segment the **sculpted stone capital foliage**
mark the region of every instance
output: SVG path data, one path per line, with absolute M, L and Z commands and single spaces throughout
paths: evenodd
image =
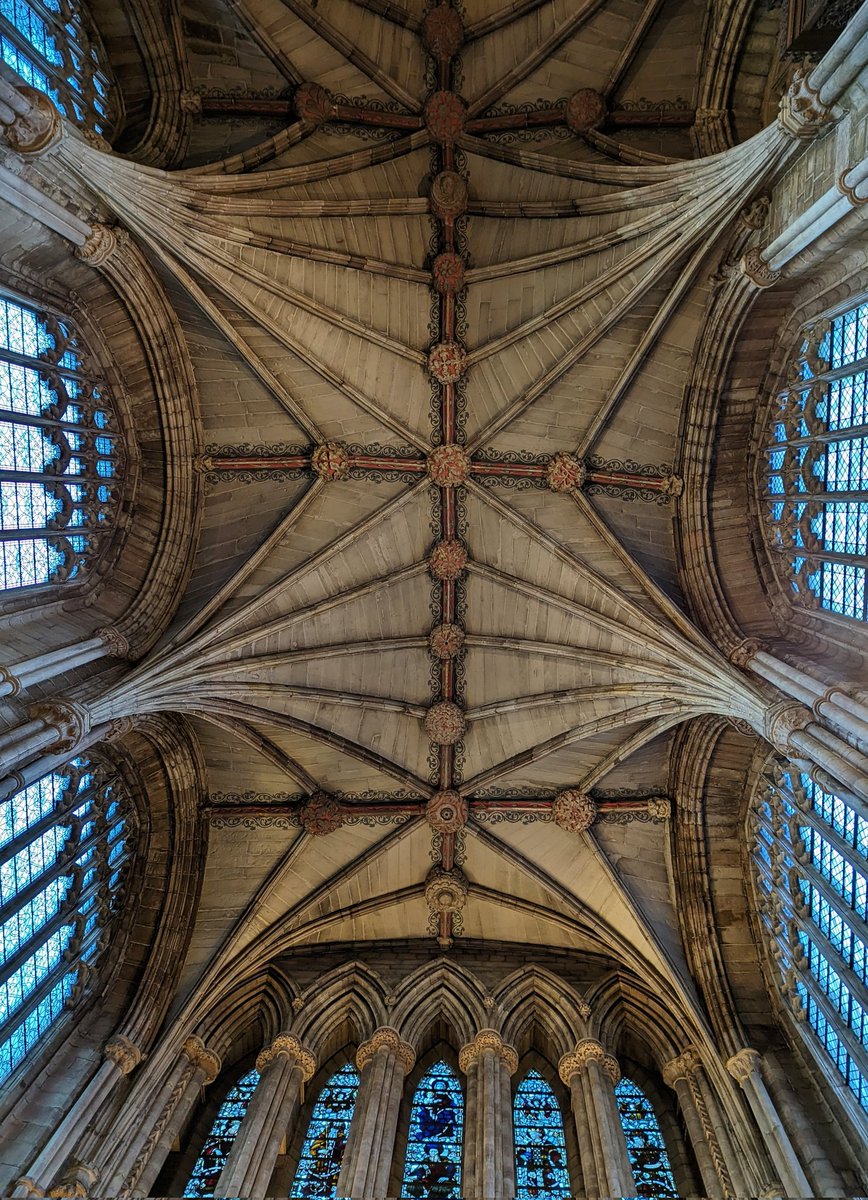
M 680 1079 L 688 1079 L 702 1064 L 694 1048 L 689 1047 L 678 1056 L 663 1065 L 662 1076 L 665 1083 L 669 1086 L 673 1086 Z
M 459 1054 L 459 1068 L 466 1073 L 474 1066 L 485 1053 L 493 1053 L 501 1060 L 510 1075 L 514 1074 L 518 1066 L 518 1057 L 514 1048 L 504 1043 L 501 1037 L 494 1029 L 484 1029 L 479 1032 L 473 1040 L 462 1048 Z
M 602 1044 L 595 1039 L 585 1039 L 576 1045 L 574 1050 L 563 1055 L 559 1062 L 558 1067 L 560 1078 L 568 1087 L 573 1076 L 583 1071 L 592 1062 L 598 1062 L 605 1070 L 605 1062 L 608 1056 Z
M 761 1056 L 757 1051 L 749 1048 L 743 1048 L 727 1060 L 726 1065 L 728 1073 L 742 1085 L 755 1073 L 760 1074 Z
M 72 749 L 87 735 L 91 727 L 90 714 L 84 706 L 75 701 L 60 699 L 50 703 L 40 703 L 29 706 L 28 713 L 33 719 L 40 719 L 56 731 L 55 748 L 61 752 Z
M 393 1054 L 401 1067 L 405 1075 L 411 1071 L 415 1063 L 415 1052 L 410 1044 L 402 1040 L 398 1032 L 393 1027 L 381 1027 L 366 1041 L 359 1046 L 356 1057 L 356 1064 L 359 1070 L 363 1070 L 379 1051 L 385 1050 Z
M 778 122 L 782 129 L 792 137 L 801 139 L 813 137 L 823 127 L 834 119 L 833 109 L 822 102 L 818 91 L 810 84 L 810 75 L 814 65 L 806 58 L 794 71 L 791 83 L 780 102 Z
M 17 113 L 11 124 L 5 126 L 5 136 L 10 148 L 23 155 L 34 156 L 43 153 L 56 143 L 62 134 L 62 125 L 59 112 L 48 96 L 36 89 L 22 83 L 16 89 L 28 103 L 28 112 L 24 114 Z
M 805 705 L 789 700 L 783 700 L 772 705 L 767 711 L 764 718 L 764 736 L 780 753 L 789 754 L 792 750 L 792 737 L 795 732 L 805 729 L 815 721 L 814 714 Z
M 99 223 L 94 223 L 91 228 L 91 232 L 85 242 L 75 250 L 75 257 L 95 268 L 102 266 L 116 253 L 123 240 L 118 231 L 107 225 Z
M 203 1083 L 207 1084 L 213 1082 L 219 1073 L 222 1065 L 220 1056 L 206 1046 L 200 1037 L 193 1035 L 186 1040 L 183 1046 L 183 1051 L 195 1068 L 203 1074 Z
M 776 283 L 780 278 L 780 271 L 772 269 L 763 257 L 761 248 L 755 247 L 745 253 L 741 260 L 740 266 L 743 275 L 753 282 L 757 288 L 767 288 Z
M 117 1035 L 108 1042 L 104 1049 L 105 1057 L 119 1068 L 123 1075 L 129 1074 L 141 1061 L 143 1057 L 142 1051 L 128 1038 L 123 1035 Z
M 294 1035 L 282 1033 L 277 1036 L 270 1045 L 261 1051 L 256 1060 L 256 1069 L 261 1074 L 277 1061 L 278 1057 L 284 1056 L 301 1069 L 304 1081 L 308 1082 L 315 1072 L 317 1064 L 316 1059 L 312 1052 L 305 1048 Z

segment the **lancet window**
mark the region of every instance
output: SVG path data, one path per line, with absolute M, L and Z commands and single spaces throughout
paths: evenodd
M 840 797 L 828 792 L 784 762 L 774 762 L 758 791 L 751 811 L 755 883 L 762 926 L 789 1007 L 797 1020 L 813 1032 L 813 1045 L 868 1112 L 868 866 L 868 822 Z
M 299 1198 L 318 1197 L 336 1197 L 339 1174 L 348 1137 L 360 1081 L 359 1075 L 355 1068 L 348 1064 L 333 1075 L 321 1092 L 312 1112 L 290 1196 Z
M 677 1197 L 678 1194 L 661 1130 L 653 1107 L 647 1097 L 635 1082 L 623 1076 L 615 1088 L 616 1101 L 627 1145 L 628 1155 L 634 1178 L 637 1196 L 648 1197 Z
M 0 293 L 0 590 L 80 579 L 99 554 L 112 527 L 118 503 L 118 482 L 121 472 L 121 448 L 109 394 L 85 356 L 72 323 Z
M 536 1070 L 530 1070 L 517 1089 L 514 1101 L 513 1116 L 516 1163 L 516 1191 L 518 1199 L 570 1197 L 571 1193 L 562 1113 L 556 1097 L 548 1082 Z
M 61 113 L 77 124 L 89 127 L 103 135 L 109 134 L 117 121 L 115 91 L 111 83 L 105 54 L 98 38 L 80 3 L 75 0 L 0 0 L 0 56 L 28 85 L 49 96 Z
M 401 1195 L 407 1198 L 430 1198 L 434 1200 L 457 1200 L 461 1195 L 461 1166 L 464 1114 L 462 1089 L 457 1076 L 447 1063 L 440 1061 L 431 1066 L 418 1083 L 412 1103 L 402 1190 Z
M 868 388 L 868 303 L 861 303 L 807 330 L 791 367 L 789 381 L 772 416 L 765 509 L 770 546 L 799 604 L 830 611 L 861 622 L 868 619 Z
M 202 1198 L 213 1197 L 215 1187 L 228 1158 L 251 1098 L 259 1081 L 259 1072 L 253 1069 L 242 1076 L 230 1089 L 220 1107 L 195 1165 L 189 1182 L 183 1194 L 187 1197 Z
M 56 771 L 0 803 L 0 1083 L 23 1061 L 82 990 L 108 944 L 112 923 L 119 909 L 126 867 L 134 844 L 134 817 L 121 785 L 113 779 L 107 766 L 79 756 L 62 771 Z

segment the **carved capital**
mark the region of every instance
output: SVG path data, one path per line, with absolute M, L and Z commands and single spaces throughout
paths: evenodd
M 514 1048 L 504 1043 L 501 1037 L 494 1029 L 484 1029 L 477 1034 L 473 1041 L 462 1048 L 459 1054 L 459 1067 L 465 1074 L 474 1066 L 485 1053 L 493 1053 L 502 1061 L 509 1075 L 514 1074 L 518 1066 L 518 1057 Z
M 45 1195 L 43 1188 L 32 1178 L 28 1176 L 22 1176 L 15 1179 L 14 1188 L 16 1192 L 22 1191 L 26 1193 L 26 1200 L 41 1200 Z
M 726 1067 L 729 1074 L 743 1086 L 754 1073 L 760 1074 L 761 1056 L 757 1051 L 749 1048 L 743 1048 L 726 1061 Z
M 44 152 L 56 143 L 62 133 L 60 114 L 48 96 L 28 85 L 20 84 L 16 89 L 29 104 L 29 111 L 25 114 L 17 114 L 11 125 L 5 126 L 5 136 L 10 148 L 23 155 L 37 155 Z
M 813 137 L 822 127 L 833 120 L 833 110 L 820 100 L 818 91 L 810 85 L 809 77 L 814 65 L 806 58 L 794 71 L 791 82 L 780 103 L 778 121 L 782 129 L 792 137 L 801 139 Z
M 765 714 L 763 733 L 767 740 L 781 753 L 790 754 L 793 748 L 791 744 L 792 736 L 795 732 L 806 728 L 814 722 L 815 718 L 810 709 L 800 703 L 787 700 L 783 700 L 772 705 Z
M 76 702 L 68 700 L 60 700 L 50 703 L 40 703 L 29 706 L 28 713 L 33 719 L 42 719 L 48 727 L 54 729 L 57 735 L 54 748 L 62 752 L 73 749 L 87 734 L 91 727 L 90 714 L 84 706 Z
M 49 1190 L 48 1196 L 52 1198 L 67 1198 L 72 1197 L 84 1200 L 98 1181 L 100 1177 L 97 1169 L 85 1163 L 74 1161 L 66 1168 L 60 1181 Z
M 105 646 L 108 654 L 113 657 L 122 658 L 130 657 L 130 643 L 126 636 L 114 627 L 103 627 L 96 630 L 94 635 L 100 638 Z
M 701 1062 L 694 1048 L 688 1047 L 682 1054 L 664 1064 L 662 1068 L 662 1078 L 668 1086 L 673 1087 L 679 1079 L 688 1079 L 701 1067 Z
M 746 252 L 739 263 L 742 274 L 752 281 L 759 288 L 766 288 L 775 284 L 780 278 L 780 271 L 772 269 L 763 258 L 761 248 L 755 247 Z
M 385 1050 L 393 1054 L 405 1075 L 411 1071 L 415 1063 L 415 1052 L 410 1044 L 402 1040 L 398 1032 L 393 1027 L 381 1027 L 375 1031 L 371 1038 L 360 1045 L 356 1057 L 356 1065 L 361 1072 L 380 1050 Z
M 747 638 L 739 642 L 729 653 L 728 658 L 732 664 L 742 669 L 748 669 L 753 659 L 763 646 L 757 639 Z
M 106 732 L 103 738 L 103 742 L 112 743 L 120 740 L 133 731 L 137 723 L 137 719 L 132 715 L 111 719 L 108 723 Z
M 122 240 L 115 228 L 99 223 L 94 223 L 91 228 L 91 232 L 84 244 L 76 248 L 75 257 L 95 268 L 100 267 L 106 263 L 117 251 Z
M 621 1077 L 621 1073 L 619 1065 L 615 1057 L 607 1054 L 603 1059 L 602 1068 L 612 1081 L 613 1086 L 619 1082 Z
M 213 1082 L 219 1073 L 222 1065 L 220 1056 L 206 1046 L 200 1037 L 193 1035 L 186 1040 L 182 1048 L 183 1052 L 188 1058 L 195 1068 L 203 1074 L 203 1083 L 207 1084 Z
M 142 1060 L 143 1056 L 142 1052 L 130 1039 L 123 1035 L 118 1035 L 108 1041 L 104 1049 L 105 1058 L 117 1066 L 123 1075 L 128 1075 Z
M 284 1033 L 277 1035 L 270 1045 L 261 1051 L 256 1060 L 256 1069 L 261 1074 L 282 1056 L 288 1059 L 301 1070 L 304 1082 L 309 1081 L 315 1073 L 317 1064 L 315 1055 L 300 1043 L 294 1035 Z
M 762 195 L 755 199 L 739 213 L 739 219 L 743 225 L 752 230 L 760 230 L 765 226 L 770 208 L 770 196 Z
M 574 1050 L 563 1055 L 558 1064 L 559 1077 L 568 1087 L 574 1075 L 581 1073 L 587 1067 L 590 1062 L 596 1062 L 603 1066 L 607 1057 L 604 1047 L 595 1039 L 585 1039 L 576 1045 Z

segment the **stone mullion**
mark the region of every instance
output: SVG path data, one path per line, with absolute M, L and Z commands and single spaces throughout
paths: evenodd
M 293 1035 L 281 1034 L 257 1058 L 256 1066 L 260 1077 L 227 1159 L 215 1188 L 214 1196 L 243 1196 L 255 1200 L 264 1200 L 273 1174 L 283 1137 L 299 1110 L 303 1084 L 312 1077 L 316 1068 L 316 1059 Z
M 372 1200 L 387 1194 L 405 1077 L 412 1067 L 416 1058 L 412 1049 L 391 1027 L 383 1027 L 359 1048 L 356 1062 L 362 1075 L 338 1183 L 338 1194 L 357 1200 Z

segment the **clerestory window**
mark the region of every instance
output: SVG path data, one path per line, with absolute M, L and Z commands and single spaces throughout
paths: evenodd
M 654 1108 L 643 1091 L 630 1078 L 622 1077 L 615 1088 L 616 1101 L 624 1133 L 637 1196 L 652 1198 L 676 1198 L 678 1194 L 664 1140 Z
M 836 1081 L 845 1085 L 862 1108 L 868 1112 L 868 881 L 868 822 L 840 797 L 826 791 L 784 761 L 773 761 L 755 796 L 751 812 L 754 877 L 761 924 L 787 1006 L 801 1027 L 812 1031 L 809 1041 Z
M 5 1080 L 32 1051 L 82 991 L 108 945 L 112 928 L 120 909 L 126 870 L 135 842 L 135 818 L 123 788 L 106 764 L 79 756 L 63 770 L 53 772 L 0 804 L 0 1083 Z
M 772 414 L 764 509 L 770 549 L 798 604 L 823 609 L 859 621 L 868 620 L 868 394 L 868 303 L 861 303 L 807 329 L 790 369 L 789 379 Z
M 0 0 L 0 58 L 19 75 L 25 83 L 49 96 L 61 113 L 78 125 L 91 128 L 100 135 L 109 136 L 118 121 L 116 90 L 112 84 L 104 50 L 82 4 L 76 0 Z
M 359 1073 L 348 1063 L 332 1075 L 322 1090 L 312 1112 L 290 1196 L 295 1198 L 322 1197 L 333 1198 L 337 1196 L 338 1179 L 351 1124 L 360 1081 Z
M 118 505 L 123 456 L 110 396 L 85 353 L 72 323 L 0 293 L 0 591 L 80 579 L 99 555 L 112 530 Z
M 195 1165 L 183 1196 L 201 1199 L 213 1197 L 215 1188 L 229 1155 L 260 1077 L 257 1069 L 247 1072 L 232 1086 L 221 1104 Z

